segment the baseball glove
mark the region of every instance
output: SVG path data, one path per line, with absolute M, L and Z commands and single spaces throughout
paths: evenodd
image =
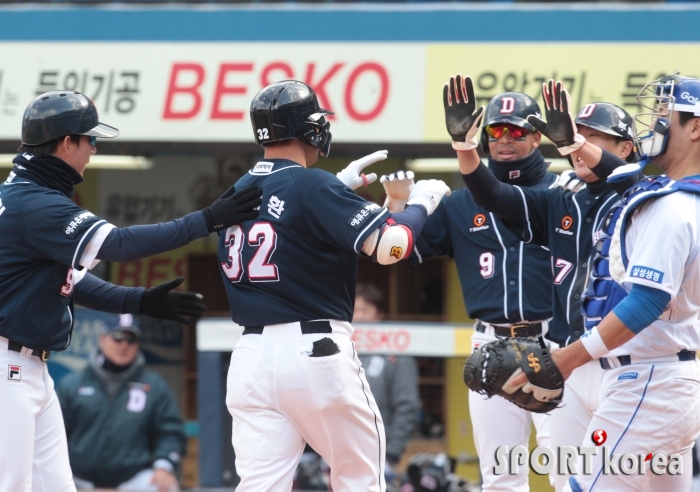
M 485 344 L 475 350 L 465 363 L 463 376 L 465 383 L 471 390 L 489 396 L 498 395 L 526 410 L 537 413 L 546 413 L 558 407 L 562 400 L 564 387 L 564 378 L 552 360 L 549 348 L 541 337 L 537 340 L 526 338 L 506 338 Z M 528 382 L 520 386 L 511 384 L 511 380 L 525 372 Z

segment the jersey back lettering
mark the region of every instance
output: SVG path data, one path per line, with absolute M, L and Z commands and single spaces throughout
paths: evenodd
M 65 349 L 69 344 L 73 321 L 73 301 L 74 269 L 82 270 L 79 261 L 92 236 L 105 221 L 75 204 L 60 192 L 38 185 L 27 179 L 12 177 L 0 186 L 1 213 L 0 218 L 0 335 L 30 348 L 55 351 Z
M 551 288 L 549 253 L 543 246 L 524 243 L 505 227 L 500 217 L 487 211 L 475 203 L 471 194 L 467 189 L 460 189 L 445 197 L 435 212 L 431 215 L 416 242 L 416 251 L 410 260 L 419 263 L 431 256 L 446 255 L 454 257 L 468 315 L 472 318 L 495 324 L 509 324 L 525 321 L 538 321 L 552 317 Z M 547 188 L 557 177 L 549 172 L 541 183 L 536 184 L 534 188 Z
M 306 169 L 291 160 L 273 159 L 260 162 L 236 183 L 236 190 L 253 185 L 264 189 L 258 218 L 232 227 L 221 233 L 218 245 L 219 266 L 228 296 L 233 321 L 245 327 L 322 319 L 351 321 L 353 312 L 358 254 L 365 239 L 390 216 L 388 210 L 358 196 L 330 173 L 319 169 Z

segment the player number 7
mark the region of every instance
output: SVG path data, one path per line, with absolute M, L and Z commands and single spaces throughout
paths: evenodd
M 554 283 L 558 285 L 562 283 L 567 274 L 571 271 L 573 267 L 573 263 L 560 258 L 557 258 L 554 264 L 556 268 L 557 267 L 562 268 L 557 274 L 554 279 Z

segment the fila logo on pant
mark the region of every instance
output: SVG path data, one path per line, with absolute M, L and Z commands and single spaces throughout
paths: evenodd
M 21 367 L 17 365 L 8 365 L 8 380 L 13 381 L 21 381 Z

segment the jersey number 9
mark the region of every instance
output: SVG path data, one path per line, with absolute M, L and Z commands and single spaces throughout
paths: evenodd
M 480 268 L 481 266 L 480 273 L 483 278 L 489 278 L 493 276 L 494 270 L 495 256 L 489 252 L 485 252 L 480 255 L 479 260 Z
M 242 251 L 246 242 L 250 246 L 257 248 L 257 250 L 248 264 L 248 276 L 250 281 L 256 282 L 279 281 L 278 269 L 276 265 L 269 262 L 276 248 L 277 235 L 271 223 L 267 222 L 255 222 L 248 232 L 246 241 L 246 235 L 240 225 L 235 225 L 226 230 L 224 246 L 228 248 L 228 260 L 221 262 L 221 266 L 228 279 L 234 283 L 239 282 L 242 278 L 244 271 L 242 256 Z

